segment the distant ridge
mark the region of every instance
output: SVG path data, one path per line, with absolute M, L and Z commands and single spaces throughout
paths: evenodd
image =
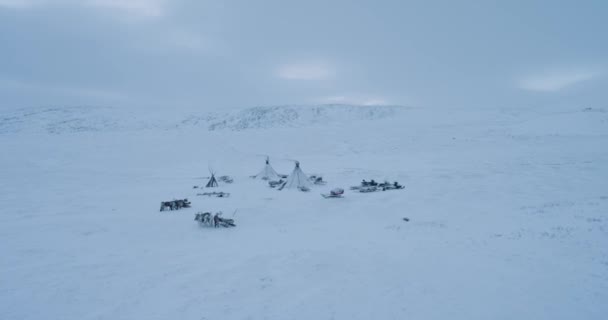
M 259 129 L 300 127 L 358 121 L 371 121 L 391 117 L 408 108 L 401 106 L 365 106 L 338 104 L 328 105 L 301 105 L 259 106 L 222 112 L 202 112 L 166 110 L 156 110 L 146 113 L 144 109 L 131 109 L 107 107 L 49 107 L 27 108 L 13 110 L 0 116 L 0 134 L 7 134 L 23 132 L 57 134 L 77 133 L 82 132 L 127 131 L 157 128 L 166 130 L 189 127 L 201 127 L 211 130 L 227 130 L 238 131 L 254 129 Z

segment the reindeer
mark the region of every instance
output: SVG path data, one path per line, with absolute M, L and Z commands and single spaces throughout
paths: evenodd
M 200 213 L 200 212 L 195 215 L 195 221 L 199 221 L 199 224 L 211 226 L 211 214 L 212 213 L 208 212 Z
M 174 202 L 172 201 L 163 201 L 162 203 L 161 201 L 160 210 L 161 212 L 167 210 L 167 209 L 172 210 L 174 210 Z
M 213 228 L 223 227 L 227 228 L 236 226 L 233 219 L 225 219 L 220 217 L 222 213 L 221 211 L 212 216 L 211 212 L 206 212 L 202 213 L 200 212 L 195 214 L 194 220 L 199 222 L 199 225 L 204 226 L 215 227 Z
M 222 227 L 228 228 L 229 227 L 234 227 L 236 226 L 233 219 L 225 219 L 220 217 L 222 213 L 221 211 L 220 211 L 213 216 L 213 223 L 215 228 Z
M 164 211 L 168 209 L 171 210 L 177 210 L 183 208 L 189 208 L 191 204 L 188 200 L 187 197 L 186 199 L 169 201 L 165 201 L 161 202 L 160 209 L 160 211 Z

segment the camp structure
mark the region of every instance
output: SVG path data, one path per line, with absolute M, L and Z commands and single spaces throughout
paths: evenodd
M 278 174 L 277 173 L 272 167 L 269 162 L 269 157 L 267 157 L 266 160 L 264 168 L 256 175 L 252 177 L 255 179 L 264 180 L 278 180 L 279 178 Z
M 288 177 L 286 182 L 281 186 L 279 190 L 285 189 L 297 189 L 301 191 L 309 191 L 312 186 L 312 184 L 306 174 L 301 170 L 299 161 L 295 161 L 295 167 L 293 171 L 289 177 Z
M 218 187 L 218 183 L 215 177 L 215 172 L 214 172 L 210 170 L 211 176 L 207 184 L 206 185 L 207 188 L 214 187 Z

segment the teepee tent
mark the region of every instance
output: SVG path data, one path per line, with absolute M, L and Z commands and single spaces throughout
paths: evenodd
M 300 169 L 300 164 L 297 160 L 295 163 L 295 167 L 293 171 L 281 188 L 281 191 L 283 188 L 292 189 L 298 189 L 303 191 L 307 191 L 313 186 L 306 174 Z
M 258 174 L 254 176 L 255 179 L 268 180 L 278 180 L 279 178 L 278 174 L 277 173 L 272 167 L 269 162 L 269 158 L 267 156 L 266 161 L 264 168 L 263 168 Z
M 218 187 L 218 183 L 215 177 L 215 173 L 211 171 L 211 177 L 206 185 L 207 188 L 214 187 Z

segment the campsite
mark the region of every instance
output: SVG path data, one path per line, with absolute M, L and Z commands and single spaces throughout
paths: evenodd
M 309 192 L 313 186 L 322 186 L 328 184 L 321 176 L 313 175 L 309 176 L 304 173 L 300 165 L 300 162 L 296 160 L 291 160 L 294 164 L 294 168 L 290 175 L 287 175 L 284 182 L 280 177 L 285 175 L 278 175 L 270 163 L 270 159 L 267 155 L 264 165 L 258 174 L 249 177 L 253 179 L 267 181 L 270 188 L 275 188 L 279 191 L 286 190 L 295 190 L 303 192 Z M 376 191 L 397 190 L 405 188 L 397 182 L 391 183 L 386 182 L 382 183 L 376 183 L 373 179 L 369 182 L 363 180 L 360 186 L 353 186 L 350 190 L 356 190 L 363 193 Z M 175 210 L 185 207 L 190 207 L 190 203 L 185 199 L 166 202 L 161 202 L 161 212 L 167 207 L 171 210 Z M 322 198 L 344 198 L 344 189 L 339 187 L 331 190 L 327 193 L 321 193 Z M 200 213 L 195 214 L 195 219 L 202 226 L 212 226 L 209 220 L 211 216 L 210 212 Z M 210 174 L 204 188 L 219 188 L 220 184 L 216 178 L 214 170 L 209 169 Z M 222 198 L 230 197 L 230 193 L 221 191 L 210 192 L 196 193 L 196 196 L 202 196 Z M 235 226 L 232 219 L 230 223 L 226 223 L 220 218 L 221 212 L 213 216 L 214 220 L 214 227 L 218 227 L 218 221 L 223 225 Z M 233 183 L 234 179 L 228 176 L 221 176 L 219 179 L 223 185 Z M 203 189 L 203 187 L 194 186 L 195 189 Z M 180 205 L 183 203 L 187 205 Z
M 0 320 L 608 320 L 608 12 L 608 0 L 549 1 L 304 0 L 0 0 Z
M 2 185 L 3 219 L 0 236 L 5 257 L 1 262 L 4 289 L 0 311 L 6 319 L 57 319 L 95 313 L 104 319 L 148 318 L 215 319 L 242 319 L 253 313 L 273 318 L 314 319 L 335 311 L 342 319 L 391 318 L 395 315 L 438 319 L 465 313 L 450 306 L 501 305 L 507 297 L 512 304 L 540 314 L 559 314 L 561 318 L 601 318 L 607 296 L 603 292 L 605 269 L 608 196 L 605 192 L 605 113 L 573 109 L 505 112 L 500 109 L 466 110 L 440 117 L 425 109 L 370 107 L 326 106 L 293 108 L 269 108 L 260 129 L 210 130 L 201 124 L 170 129 L 140 114 L 149 125 L 138 127 L 119 109 L 66 109 L 62 111 L 81 121 L 77 129 L 54 119 L 52 110 L 45 113 L 14 113 L 24 127 L 1 126 L 0 142 L 12 157 L 0 157 L 1 166 L 13 169 L 1 172 Z M 318 107 L 352 119 L 336 128 L 319 120 L 286 124 L 275 122 L 277 112 L 298 112 L 300 121 L 313 118 Z M 268 186 L 275 178 L 286 182 L 297 166 L 293 159 L 300 161 L 297 175 L 322 175 L 326 185 L 310 185 L 310 192 Z M 223 219 L 232 219 L 235 227 L 214 227 L 200 224 L 195 214 L 209 212 L 212 216 L 221 211 Z M 373 180 L 377 184 L 398 182 L 404 189 L 362 193 L 349 188 Z M 192 207 L 159 212 L 159 202 L 187 198 Z M 180 156 L 157 147 L 177 142 L 186 146 Z M 252 120 L 257 108 L 226 116 Z M 558 123 L 577 123 L 568 133 L 556 134 Z M 337 187 L 345 190 L 342 198 L 323 198 Z M 530 306 L 528 296 L 544 297 L 549 290 L 555 294 Z M 217 187 L 207 188 L 211 169 L 215 172 Z M 430 307 L 438 301 L 452 301 L 441 309 Z M 196 194 L 228 192 L 230 197 Z M 233 184 L 220 181 L 223 174 L 233 178 Z M 373 128 L 362 134 L 352 134 L 360 127 Z M 514 318 L 524 318 L 528 312 L 512 312 Z M 363 308 L 373 298 L 376 310 Z M 268 144 L 261 143 L 277 136 L 284 138 Z M 473 294 L 461 294 L 464 285 Z M 84 125 L 93 129 L 82 133 Z
M 323 186 L 327 184 L 321 176 L 313 175 L 308 176 L 303 171 L 298 160 L 291 160 L 294 164 L 294 168 L 290 175 L 278 175 L 270 163 L 270 158 L 267 156 L 263 167 L 258 174 L 249 176 L 253 179 L 258 180 L 267 181 L 269 187 L 281 191 L 284 189 L 294 191 L 309 192 L 313 186 Z M 199 212 L 195 214 L 195 221 L 198 221 L 201 226 L 211 227 L 212 226 L 217 228 L 218 224 L 227 227 L 235 227 L 233 219 L 224 220 L 221 216 L 221 211 L 213 215 L 209 212 Z M 199 187 L 195 185 L 193 189 L 219 188 L 233 183 L 234 179 L 228 176 L 222 176 L 217 180 L 215 170 L 209 168 L 210 175 L 207 182 L 203 186 Z M 364 179 L 360 186 L 351 187 L 351 190 L 357 190 L 360 192 L 370 186 L 374 187 L 373 191 L 380 190 L 384 191 L 389 190 L 403 189 L 404 187 L 395 182 L 391 184 L 387 182 L 379 184 L 373 181 L 367 183 Z M 191 204 L 187 199 L 162 202 L 160 211 L 168 210 L 177 210 L 183 208 L 190 208 Z M 335 188 L 326 193 L 321 193 L 322 198 L 344 198 L 344 188 Z M 221 198 L 226 198 L 230 197 L 230 192 L 214 191 L 210 192 L 196 193 L 196 196 L 203 196 Z M 382 189 L 375 189 L 377 185 Z M 285 181 L 280 177 L 285 177 Z M 221 185 L 217 182 L 221 180 Z

